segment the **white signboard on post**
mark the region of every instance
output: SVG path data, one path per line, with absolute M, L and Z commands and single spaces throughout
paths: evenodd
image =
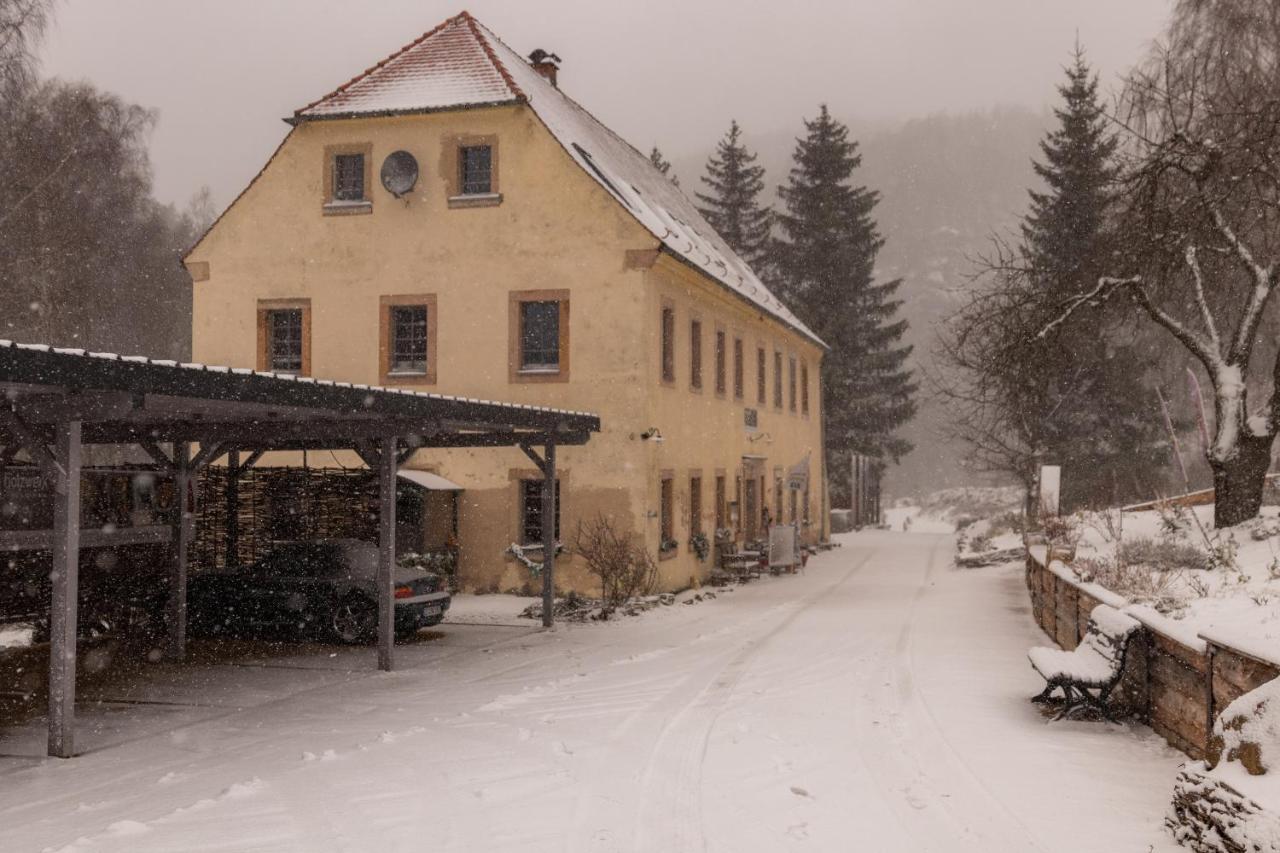
M 775 524 L 769 530 L 769 564 L 770 568 L 781 567 L 793 567 L 799 563 L 799 559 L 796 544 L 796 528 L 791 525 Z
M 1051 517 L 1060 515 L 1060 497 L 1061 467 L 1056 465 L 1046 465 L 1040 467 L 1039 488 L 1039 509 L 1041 516 Z

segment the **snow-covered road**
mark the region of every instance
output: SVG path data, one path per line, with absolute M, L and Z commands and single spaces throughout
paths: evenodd
M 1169 848 L 1159 826 L 1180 756 L 1144 729 L 1083 723 L 1048 724 L 1026 700 L 1040 686 L 1024 660 L 1027 646 L 1044 641 L 1030 620 L 1019 568 L 952 570 L 950 536 L 864 533 L 843 536 L 844 547 L 814 559 L 803 576 L 765 579 L 692 606 L 677 605 L 613 624 L 566 627 L 552 633 L 500 625 L 452 626 L 441 640 L 400 649 L 403 670 L 370 674 L 367 650 L 163 671 L 139 689 L 147 705 L 114 703 L 86 709 L 88 753 L 69 763 L 0 757 L 0 849 L 7 851 L 644 851 L 1127 851 Z M 34 727 L 0 739 L 2 753 L 30 753 L 40 734 Z

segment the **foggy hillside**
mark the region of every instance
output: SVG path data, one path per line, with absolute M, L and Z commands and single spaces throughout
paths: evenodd
M 1031 164 L 1048 119 L 1027 109 L 1010 108 L 960 115 L 935 115 L 891 127 L 848 121 L 853 134 L 860 140 L 863 159 L 860 179 L 883 195 L 876 213 L 886 244 L 879 257 L 880 279 L 902 277 L 903 313 L 911 324 L 906 340 L 913 345 L 915 366 L 928 363 L 936 322 L 948 314 L 973 267 L 970 259 L 986 250 L 991 232 L 1013 228 L 1027 204 L 1027 188 L 1034 179 Z M 941 415 L 931 402 L 927 382 L 921 388 L 919 415 L 903 432 L 917 448 L 890 472 L 887 488 L 891 498 L 971 482 L 975 479 L 960 466 L 966 450 L 947 444 L 937 432 Z M 758 135 L 744 134 L 747 144 L 757 151 L 771 186 L 785 180 L 796 138 L 803 128 Z M 674 160 L 685 188 L 698 191 L 705 159 L 715 141 L 710 139 L 706 150 Z

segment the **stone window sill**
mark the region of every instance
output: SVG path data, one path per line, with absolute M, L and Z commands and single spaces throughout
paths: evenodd
M 328 201 L 323 206 L 323 215 L 328 216 L 362 215 L 372 213 L 372 201 Z
M 449 209 L 455 209 L 488 207 L 499 206 L 504 198 L 501 193 L 486 193 L 484 194 L 474 194 L 450 196 L 447 201 Z

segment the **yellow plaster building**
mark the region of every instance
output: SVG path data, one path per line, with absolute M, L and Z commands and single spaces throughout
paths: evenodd
M 193 356 L 197 361 L 595 412 L 604 430 L 584 447 L 563 448 L 560 455 L 561 537 L 571 544 L 577 522 L 606 512 L 638 532 L 660 559 L 660 584 L 668 589 L 699 583 L 710 568 L 691 548 L 692 536 L 730 528 L 738 542 L 758 537 L 764 518 L 797 525 L 808 543 L 825 537 L 827 517 L 819 373 L 825 347 L 715 234 L 680 190 L 556 86 L 557 59 L 538 50 L 526 61 L 465 12 L 446 22 L 287 120 L 293 127 L 269 162 L 184 259 L 193 280 Z M 456 520 L 464 587 L 483 590 L 525 588 L 529 571 L 504 552 L 510 543 L 537 542 L 542 524 L 534 466 L 517 451 L 420 451 L 406 465 L 443 476 L 465 488 Z M 571 552 L 557 562 L 558 587 L 595 593 L 595 585 Z M 310 465 L 361 463 L 327 456 Z

